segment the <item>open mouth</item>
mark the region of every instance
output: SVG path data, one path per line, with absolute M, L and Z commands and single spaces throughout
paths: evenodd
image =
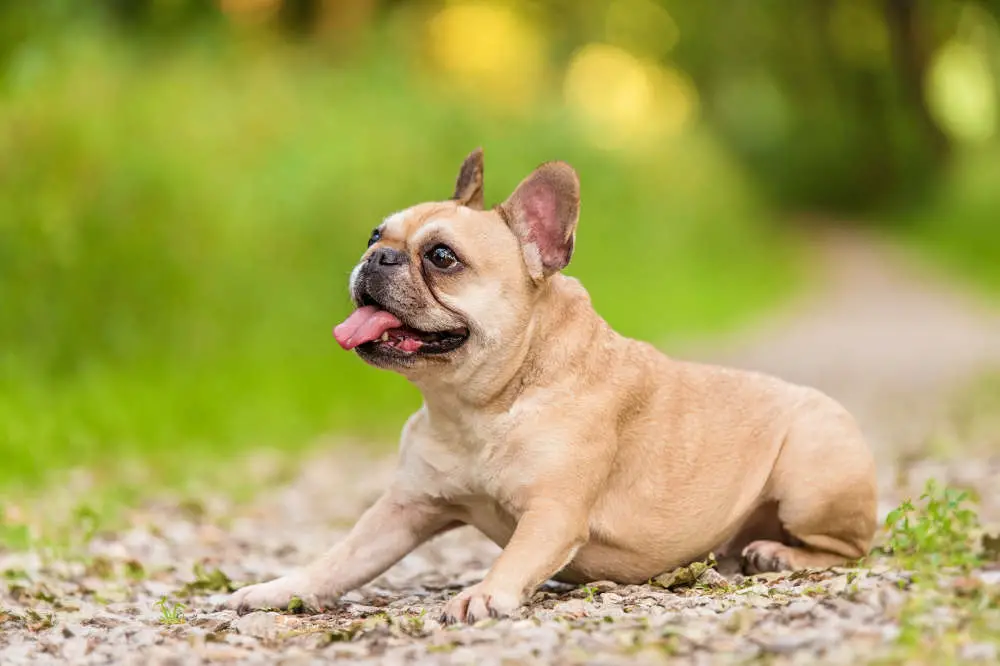
M 334 335 L 340 345 L 346 350 L 357 349 L 362 352 L 387 352 L 405 355 L 422 354 L 442 354 L 457 349 L 468 339 L 469 333 L 467 327 L 438 331 L 424 331 L 405 325 L 401 319 L 383 307 L 366 293 L 361 299 L 361 307 L 357 308 L 346 320 L 334 329 Z

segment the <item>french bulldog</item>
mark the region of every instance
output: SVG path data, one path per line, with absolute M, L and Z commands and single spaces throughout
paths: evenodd
M 573 255 L 581 186 L 576 171 L 563 161 L 541 164 L 500 205 L 484 207 L 482 149 L 475 150 L 463 162 L 451 200 L 420 204 L 389 216 L 374 230 L 349 282 L 355 310 L 334 332 L 337 342 L 371 365 L 401 373 L 421 391 L 424 405 L 404 424 L 395 479 L 341 542 L 316 561 L 286 577 L 240 589 L 229 600 L 237 611 L 286 607 L 294 597 L 313 609 L 327 607 L 344 593 L 375 578 L 426 540 L 459 526 L 472 525 L 504 549 L 484 579 L 456 595 L 443 608 L 445 622 L 470 622 L 512 614 L 544 581 L 639 583 L 712 553 L 749 574 L 844 564 L 867 555 L 876 529 L 875 462 L 855 421 L 839 403 L 821 392 L 758 373 L 675 360 L 649 344 L 620 336 L 596 313 L 581 282 L 561 273 Z

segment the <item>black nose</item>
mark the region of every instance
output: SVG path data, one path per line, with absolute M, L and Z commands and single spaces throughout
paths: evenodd
M 407 255 L 403 252 L 389 247 L 382 247 L 377 249 L 371 254 L 370 261 L 379 265 L 388 266 L 398 265 L 406 263 L 407 259 Z

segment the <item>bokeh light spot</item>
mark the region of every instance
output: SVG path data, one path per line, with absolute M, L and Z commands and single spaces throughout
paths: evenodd
M 527 106 L 534 100 L 544 78 L 545 65 L 544 40 L 538 29 L 509 6 L 486 2 L 452 4 L 445 7 L 431 18 L 427 26 L 428 50 L 433 65 L 451 78 L 454 83 L 493 102 L 504 105 Z
M 944 45 L 934 56 L 926 81 L 926 94 L 930 109 L 936 120 L 947 133 L 960 140 L 974 142 L 989 139 L 995 131 L 997 108 L 996 88 L 988 60 L 981 50 L 953 39 Z
M 607 44 L 590 44 L 581 49 L 573 56 L 565 77 L 564 92 L 567 104 L 581 119 L 593 142 L 603 148 L 619 148 L 681 133 L 696 115 L 698 95 L 694 87 L 686 76 L 678 70 L 638 58 L 623 49 Z

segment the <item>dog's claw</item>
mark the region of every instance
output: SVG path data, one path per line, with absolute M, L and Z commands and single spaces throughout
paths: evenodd
M 487 588 L 481 583 L 464 590 L 449 601 L 445 606 L 442 616 L 446 623 L 453 624 L 464 622 L 472 626 L 479 621 L 491 619 L 501 619 L 510 615 L 520 604 L 519 596 L 506 593 L 501 590 Z
M 742 554 L 744 571 L 749 575 L 771 572 L 779 572 L 791 569 L 783 554 L 784 546 L 780 543 L 765 541 L 757 541 L 750 544 L 744 549 Z

